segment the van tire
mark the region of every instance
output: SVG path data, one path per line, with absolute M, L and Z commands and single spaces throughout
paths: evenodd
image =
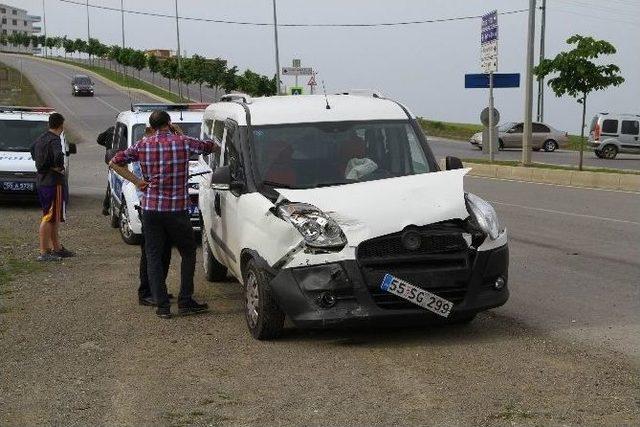
M 227 276 L 227 268 L 216 260 L 212 252 L 206 236 L 206 232 L 202 229 L 201 233 L 203 258 L 204 270 L 207 281 L 212 282 L 217 282 L 225 280 Z
M 602 158 L 609 159 L 613 159 L 617 156 L 618 152 L 618 148 L 614 145 L 613 144 L 609 144 L 604 146 L 601 150 L 601 152 Z
M 115 204 L 113 198 L 114 197 L 111 197 L 109 207 L 109 212 L 110 226 L 113 228 L 119 228 L 119 216 L 117 212 L 115 210 Z
M 545 141 L 543 145 L 543 148 L 545 152 L 552 152 L 558 149 L 558 145 L 556 141 L 550 139 L 550 140 Z
M 128 212 L 126 203 L 123 195 L 120 209 L 119 220 L 119 229 L 121 237 L 124 242 L 129 245 L 138 245 L 141 243 L 142 237 L 140 234 L 136 234 L 131 230 L 128 216 Z
M 268 340 L 276 338 L 281 334 L 284 326 L 285 316 L 276 303 L 270 289 L 270 282 L 272 278 L 267 272 L 259 268 L 254 260 L 250 259 L 246 265 L 245 271 L 243 271 L 244 278 L 245 300 L 245 317 L 249 330 L 254 338 L 260 340 Z

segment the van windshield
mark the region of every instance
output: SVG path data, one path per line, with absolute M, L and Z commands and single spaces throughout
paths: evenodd
M 42 121 L 7 120 L 0 120 L 0 151 L 26 152 L 30 151 L 30 148 L 36 139 L 48 129 L 48 121 Z
M 253 128 L 252 149 L 252 158 L 259 181 L 263 186 L 304 189 L 352 183 L 431 172 L 432 168 L 413 128 L 407 121 L 369 121 L 365 122 L 340 122 L 259 126 Z

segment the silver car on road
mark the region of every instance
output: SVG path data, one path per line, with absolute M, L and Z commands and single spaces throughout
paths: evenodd
M 532 136 L 533 134 L 532 149 L 535 151 L 543 150 L 549 152 L 553 151 L 568 143 L 568 136 L 567 132 L 559 131 L 544 123 L 532 122 Z M 523 140 L 523 122 L 508 122 L 498 126 L 498 145 L 500 150 L 507 148 L 522 148 Z M 471 137 L 469 141 L 471 144 L 482 148 L 482 133 L 478 132 Z

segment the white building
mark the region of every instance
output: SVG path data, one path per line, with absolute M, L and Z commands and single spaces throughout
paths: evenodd
M 10 36 L 11 34 L 20 32 L 29 34 L 30 35 L 40 33 L 41 29 L 40 26 L 36 26 L 33 24 L 41 22 L 41 16 L 29 15 L 26 10 L 9 5 L 4 4 L 0 4 L 0 33 L 6 37 Z M 26 50 L 21 46 L 15 47 L 9 44 L 5 46 L 0 45 L 0 49 L 3 51 L 14 52 L 23 52 Z M 41 49 L 31 48 L 33 53 L 37 53 Z

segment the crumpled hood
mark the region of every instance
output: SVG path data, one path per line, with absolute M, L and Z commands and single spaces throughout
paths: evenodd
M 0 171 L 15 172 L 36 172 L 35 162 L 33 161 L 29 152 L 0 151 Z
M 319 208 L 336 220 L 346 235 L 349 246 L 355 247 L 364 240 L 397 232 L 410 225 L 420 226 L 451 219 L 465 219 L 468 215 L 464 199 L 463 178 L 470 169 L 453 170 L 429 173 L 337 186 L 314 189 L 299 190 L 291 189 L 276 189 L 284 198 L 292 202 L 302 202 L 311 204 Z

